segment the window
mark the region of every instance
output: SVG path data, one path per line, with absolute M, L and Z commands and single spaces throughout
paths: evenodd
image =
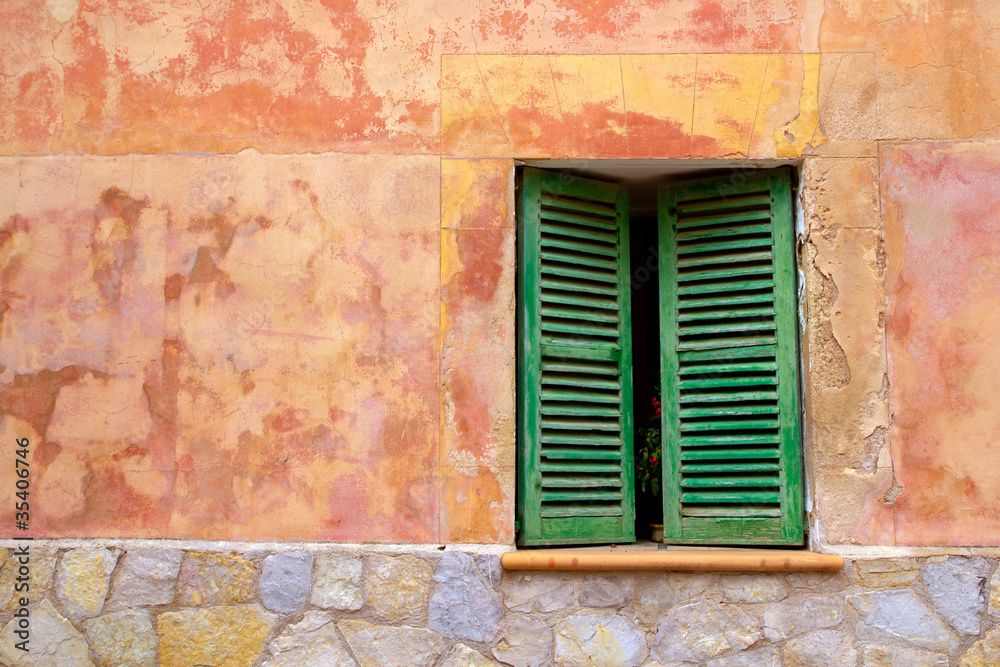
M 803 540 L 795 254 L 790 170 L 784 167 L 662 185 L 657 204 L 659 334 L 644 355 L 658 360 L 663 441 L 663 507 L 665 542 L 685 544 L 801 544 Z M 629 198 L 626 186 L 526 167 L 520 173 L 518 204 L 518 544 L 525 545 L 624 543 L 635 541 L 636 494 L 633 461 L 634 426 L 631 276 L 629 257 Z

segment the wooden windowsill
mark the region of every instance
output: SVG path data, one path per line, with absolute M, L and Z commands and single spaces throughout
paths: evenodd
M 583 548 L 528 550 L 506 553 L 501 556 L 502 567 L 507 570 L 602 571 L 612 570 L 774 572 L 839 571 L 845 562 L 840 555 L 815 553 L 807 550 L 701 548 L 675 547 L 660 549 L 643 545 L 625 547 Z

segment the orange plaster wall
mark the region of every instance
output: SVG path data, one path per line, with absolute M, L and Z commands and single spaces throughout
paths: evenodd
M 1000 210 L 1000 145 L 971 146 L 944 144 L 887 145 L 881 152 L 889 302 L 886 325 L 890 356 L 890 386 L 893 415 L 891 442 L 895 483 L 903 488 L 893 506 L 895 541 L 902 545 L 996 545 L 1000 515 L 1000 466 L 995 465 L 1000 451 L 1000 411 L 996 410 L 1000 384 L 1000 237 L 997 233 Z
M 807 444 L 817 524 L 833 544 L 1000 544 L 990 509 L 992 476 L 969 464 L 972 449 L 982 459 L 994 406 L 975 391 L 990 366 L 975 362 L 991 340 L 963 337 L 991 296 L 968 287 L 988 271 L 993 246 L 973 225 L 937 260 L 956 270 L 939 272 L 921 254 L 927 228 L 913 204 L 945 192 L 943 218 L 958 220 L 966 185 L 954 164 L 971 164 L 977 141 L 998 137 L 996 48 L 1000 14 L 987 0 L 905 3 L 862 0 L 547 0 L 432 3 L 425 0 L 156 2 L 21 0 L 0 5 L 0 460 L 11 460 L 15 437 L 31 438 L 36 537 L 161 537 L 214 539 L 512 543 L 514 490 L 514 158 L 794 158 L 804 163 L 807 271 Z M 932 304 L 919 288 L 930 277 L 963 306 L 928 329 Z M 10 534 L 13 478 L 0 473 L 0 535 Z M 965 374 L 923 375 L 921 363 L 950 355 Z M 917 419 L 928 399 L 916 379 L 933 379 L 939 408 L 932 419 Z M 973 277 L 959 258 L 967 247 L 985 268 Z M 907 149 L 915 137 L 967 142 Z M 981 178 L 976 195 L 994 196 Z

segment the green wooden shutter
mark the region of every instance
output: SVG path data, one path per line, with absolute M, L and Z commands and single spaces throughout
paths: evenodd
M 801 544 L 803 540 L 795 245 L 789 170 L 779 169 L 684 182 L 661 188 L 659 198 L 662 404 L 663 408 L 665 540 L 675 543 Z
M 518 506 L 519 544 L 530 545 L 633 542 L 634 538 L 634 505 L 631 401 L 632 388 L 627 194 L 621 186 L 526 167 L 523 171 L 519 202 L 518 407 Z

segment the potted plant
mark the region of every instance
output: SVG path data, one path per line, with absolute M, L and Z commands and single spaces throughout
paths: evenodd
M 650 527 L 653 541 L 662 542 L 663 538 L 661 481 L 662 477 L 662 450 L 661 421 L 662 407 L 658 397 L 654 396 L 648 416 L 636 430 L 635 445 L 635 474 L 637 486 L 644 498 L 641 506 L 652 508 Z M 658 388 L 654 393 L 659 395 Z

